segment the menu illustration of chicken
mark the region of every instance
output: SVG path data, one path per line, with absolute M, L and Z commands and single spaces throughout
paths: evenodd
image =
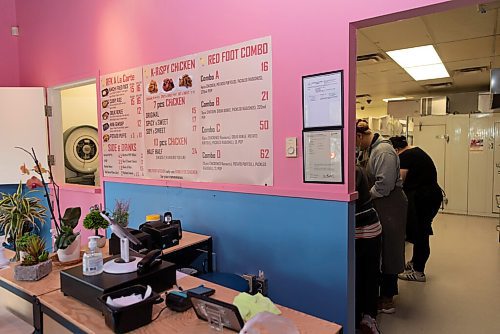
M 272 62 L 271 37 L 266 37 L 221 48 L 148 65 L 128 71 L 101 76 L 101 90 L 109 95 L 102 97 L 103 134 L 110 134 L 103 142 L 105 176 L 114 176 L 186 181 L 269 185 L 273 185 L 272 86 Z M 105 115 L 110 122 L 104 122 Z M 127 148 L 135 150 L 123 152 Z M 105 99 L 109 105 L 104 107 Z M 125 83 L 122 78 L 129 78 Z
M 144 177 L 144 169 L 143 112 L 143 84 L 141 67 L 129 70 L 101 76 L 100 87 L 101 98 L 100 113 L 102 128 L 103 166 L 104 176 L 113 177 Z

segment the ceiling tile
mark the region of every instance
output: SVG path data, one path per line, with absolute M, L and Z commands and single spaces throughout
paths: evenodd
M 358 67 L 357 67 L 359 72 L 364 73 L 378 73 L 382 72 L 398 70 L 402 70 L 401 67 L 391 60 L 387 60 L 381 62 L 375 63 L 363 62 L 359 62 L 357 63 Z M 363 67 L 358 65 L 362 63 L 366 63 Z
M 357 40 L 357 53 L 358 55 L 362 55 L 376 53 L 380 52 L 380 51 L 377 46 L 364 35 L 360 29 L 359 31 L 358 29 L 356 38 Z
M 500 35 L 496 35 L 495 38 L 495 52 L 494 50 L 495 55 L 500 55 Z M 499 12 L 500 14 L 500 11 Z
M 429 32 L 435 43 L 440 43 L 466 39 L 469 39 L 494 35 L 497 16 L 495 10 L 488 11 L 483 14 L 479 13 L 476 6 L 468 6 L 470 7 L 459 8 L 454 10 L 432 14 L 423 17 L 423 20 L 426 24 Z
M 478 58 L 474 59 L 464 60 L 449 62 L 445 62 L 444 64 L 447 69 L 450 73 L 456 70 L 461 69 L 475 67 L 481 67 L 483 66 L 490 67 L 492 62 L 492 57 L 487 57 L 485 58 Z
M 363 28 L 362 33 L 377 46 L 383 50 L 387 51 L 418 46 L 432 44 L 432 41 L 428 33 L 425 25 L 421 18 L 417 17 L 417 18 L 408 19 L 371 27 Z
M 483 37 L 479 38 L 437 44 L 436 47 L 438 53 L 444 63 L 455 61 L 489 57 L 493 55 L 493 49 L 494 37 Z

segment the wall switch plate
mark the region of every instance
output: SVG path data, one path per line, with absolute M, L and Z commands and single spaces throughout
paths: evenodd
M 285 149 L 286 157 L 293 158 L 297 157 L 297 137 L 288 137 L 286 138 L 286 142 Z

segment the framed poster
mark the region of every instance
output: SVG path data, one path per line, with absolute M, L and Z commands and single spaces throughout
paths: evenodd
M 304 128 L 343 127 L 343 70 L 336 71 L 306 76 L 302 76 L 303 119 Z
M 324 130 L 303 131 L 303 175 L 305 183 L 344 183 L 343 170 L 343 139 L 342 129 L 328 129 Z

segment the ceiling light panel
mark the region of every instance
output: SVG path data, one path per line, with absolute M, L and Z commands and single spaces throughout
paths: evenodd
M 450 77 L 444 65 L 442 64 L 434 64 L 430 65 L 414 67 L 404 68 L 407 73 L 417 81 L 436 79 Z
M 403 68 L 442 63 L 441 59 L 432 45 L 426 45 L 426 46 L 390 51 L 387 52 L 388 55 Z
M 412 48 L 389 51 L 386 53 L 417 81 L 449 77 L 449 75 L 445 67 L 435 49 L 432 45 L 426 45 Z

